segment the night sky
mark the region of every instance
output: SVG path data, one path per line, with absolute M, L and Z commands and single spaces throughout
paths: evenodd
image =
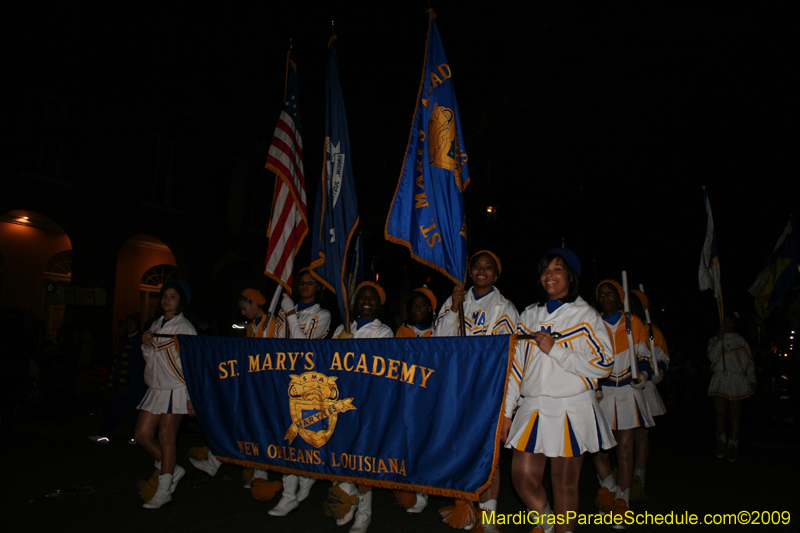
M 466 194 L 471 250 L 489 247 L 499 253 L 505 268 L 497 287 L 521 308 L 535 300 L 535 262 L 562 239 L 582 257 L 584 288 L 591 282 L 591 260 L 596 260 L 601 277 L 617 277 L 624 268 L 668 313 L 689 311 L 716 321 L 713 298 L 698 291 L 697 269 L 706 226 L 701 186 L 707 186 L 715 215 L 725 297 L 730 306 L 750 314 L 753 301 L 746 291 L 776 243 L 800 197 L 797 176 L 797 65 L 790 30 L 789 3 L 542 2 L 519 9 L 511 3 L 432 2 L 456 88 L 472 180 Z M 274 2 L 232 6 L 162 5 L 150 11 L 107 4 L 95 8 L 65 1 L 49 9 L 29 7 L 15 19 L 14 54 L 31 79 L 62 83 L 96 101 L 93 112 L 109 112 L 133 99 L 180 103 L 177 95 L 193 93 L 196 100 L 241 118 L 242 127 L 258 131 L 265 151 L 282 105 L 286 50 L 291 37 L 298 74 L 309 206 L 313 206 L 323 157 L 326 46 L 333 18 L 338 37 L 340 78 L 347 110 L 366 255 L 378 255 L 383 284 L 392 286 L 408 256 L 403 248 L 383 241 L 383 228 L 402 163 L 420 80 L 426 34 L 425 2 L 365 3 L 361 8 L 349 2 L 284 6 Z M 411 286 L 420 284 L 432 271 L 413 265 Z M 489 204 L 499 206 L 499 219 L 488 223 L 484 211 Z M 307 263 L 309 251 L 303 251 L 298 262 Z

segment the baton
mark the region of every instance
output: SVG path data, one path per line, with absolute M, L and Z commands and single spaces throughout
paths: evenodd
M 632 334 L 632 317 L 630 311 L 627 272 L 623 270 L 622 275 L 624 298 L 624 314 L 626 321 L 626 330 L 629 347 L 628 346 L 631 367 L 630 368 L 632 376 L 632 383 L 637 385 L 642 382 L 639 377 L 638 362 Z
M 654 377 L 660 375 L 660 370 L 657 364 L 658 363 L 655 352 L 654 327 L 651 321 L 649 310 L 649 308 L 645 308 L 645 316 L 647 321 L 647 325 L 650 338 L 651 356 L 651 360 L 653 367 L 653 373 Z M 640 284 L 639 289 L 641 292 L 646 294 L 642 284 Z

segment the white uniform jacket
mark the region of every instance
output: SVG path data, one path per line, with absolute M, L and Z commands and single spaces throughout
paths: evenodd
M 328 333 L 331 320 L 331 316 L 329 311 L 321 308 L 320 304 L 315 304 L 301 311 L 297 311 L 297 304 L 295 308 L 296 313 L 288 317 L 289 332 L 292 339 L 320 339 L 325 337 Z M 286 334 L 285 326 L 287 321 L 285 312 L 281 309 L 276 318 L 275 325 L 272 332 L 271 337 L 276 338 L 285 338 Z
M 175 389 L 185 386 L 185 382 L 180 357 L 180 352 L 178 341 L 175 337 L 154 337 L 149 345 L 143 345 L 142 350 L 146 365 L 144 375 L 145 383 L 152 389 L 166 390 Z M 163 317 L 159 317 L 150 328 L 154 334 L 182 335 L 196 335 L 196 329 L 182 313 L 163 323 Z
M 545 396 L 557 398 L 571 397 L 597 388 L 598 381 L 608 376 L 614 364 L 614 357 L 610 347 L 608 332 L 596 310 L 579 297 L 573 302 L 564 304 L 552 313 L 548 313 L 546 306 L 534 304 L 524 310 L 518 322 L 517 334 L 530 335 L 538 331 L 558 332 L 563 336 L 555 342 L 549 354 L 545 354 L 533 340 L 520 340 L 517 345 L 508 386 L 504 415 L 510 419 L 520 397 L 530 397 Z
M 612 371 L 607 380 L 600 384 L 604 387 L 621 387 L 632 383 L 631 358 L 626 328 L 626 319 L 624 313 L 620 313 L 620 317 L 616 323 L 612 324 L 604 320 L 602 322 L 607 330 L 610 340 L 610 353 L 614 353 L 614 365 Z M 646 370 L 650 378 L 653 374 L 650 351 L 647 342 L 649 335 L 643 322 L 637 316 L 631 315 L 632 322 L 631 326 L 634 346 L 638 364 L 637 374 Z
M 393 338 L 394 335 L 390 327 L 382 323 L 379 319 L 376 319 L 359 329 L 357 327 L 357 321 L 352 321 L 350 333 L 351 332 L 355 338 Z M 344 329 L 343 325 L 339 325 L 335 331 L 332 338 L 337 339 Z
M 491 292 L 478 300 L 475 299 L 472 287 L 467 291 L 464 303 L 464 313 L 467 336 L 514 334 L 519 315 L 515 306 L 501 294 L 494 286 Z M 433 337 L 439 337 L 458 336 L 458 309 L 452 307 L 452 296 L 446 300 L 437 317 Z
M 735 374 L 745 374 L 749 383 L 756 384 L 756 374 L 750 350 L 749 345 L 742 336 L 734 332 L 730 333 L 725 333 L 723 342 L 720 342 L 719 337 L 715 336 L 710 339 L 708 347 L 708 357 L 712 364 L 711 367 L 712 372 L 725 372 Z M 723 344 L 724 346 L 724 369 L 723 366 Z

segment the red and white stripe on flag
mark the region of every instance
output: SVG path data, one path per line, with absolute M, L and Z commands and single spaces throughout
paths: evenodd
M 264 273 L 283 286 L 287 293 L 291 293 L 295 256 L 308 232 L 306 198 L 302 157 L 302 137 L 300 132 L 296 88 L 296 84 L 291 78 L 287 84 L 287 101 L 278 121 L 267 159 L 266 168 L 275 172 L 277 178 L 273 195 L 272 211 L 268 233 L 269 241 Z M 293 69 L 290 65 L 289 77 L 293 78 Z

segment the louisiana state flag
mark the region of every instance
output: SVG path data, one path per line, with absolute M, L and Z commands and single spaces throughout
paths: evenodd
M 408 247 L 413 258 L 441 272 L 456 283 L 463 283 L 466 275 L 467 248 L 463 192 L 469 182 L 467 159 L 452 78 L 452 72 L 444 51 L 435 22 L 435 13 L 428 9 L 429 25 L 425 60 L 415 112 L 402 170 L 385 228 L 385 239 Z
M 348 127 L 339 78 L 335 35 L 329 42 L 329 54 L 326 95 L 326 155 L 316 201 L 315 216 L 310 268 L 312 275 L 336 295 L 342 320 L 346 327 L 350 324 L 345 263 L 349 245 L 358 225 L 358 207 L 353 176 Z

